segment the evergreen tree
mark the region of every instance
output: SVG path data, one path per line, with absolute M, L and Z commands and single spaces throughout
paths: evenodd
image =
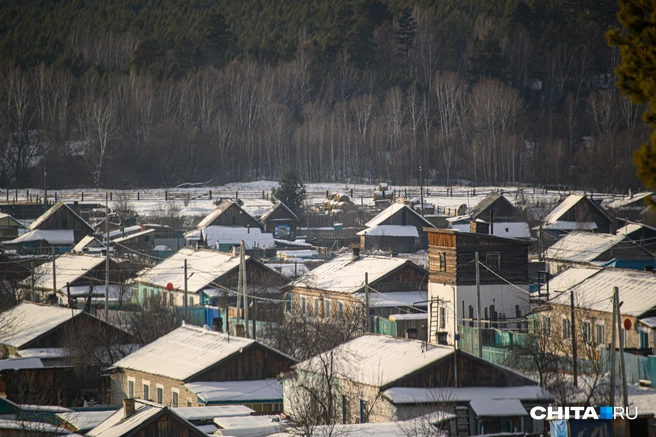
M 294 171 L 286 171 L 282 176 L 279 182 L 279 186 L 272 190 L 272 202 L 280 201 L 292 210 L 297 216 L 302 210 L 302 204 L 306 197 L 306 191 L 303 184 Z
M 407 57 L 410 50 L 414 42 L 417 26 L 416 21 L 412 14 L 412 9 L 409 7 L 402 9 L 396 21 L 396 30 L 398 37 L 398 43 L 403 57 Z
M 648 189 L 656 189 L 656 114 L 655 110 L 656 106 L 656 13 L 651 0 L 619 0 L 620 10 L 616 16 L 625 30 L 613 29 L 607 33 L 609 44 L 620 48 L 621 61 L 616 70 L 618 78 L 617 85 L 621 92 L 630 97 L 637 104 L 648 104 L 643 115 L 644 122 L 651 128 L 655 130 L 651 135 L 650 142 L 644 143 L 639 150 L 634 153 L 634 162 L 637 168 L 637 175 Z

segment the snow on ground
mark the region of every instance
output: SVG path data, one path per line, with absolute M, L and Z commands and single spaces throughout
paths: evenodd
M 107 191 L 112 193 L 113 201 L 109 201 L 111 207 L 120 199 L 126 199 L 142 217 L 163 214 L 172 205 L 179 209 L 182 216 L 204 216 L 214 209 L 216 200 L 222 198 L 235 198 L 237 193 L 244 203 L 244 210 L 257 217 L 265 213 L 273 204 L 268 198 L 272 190 L 279 184 L 275 181 L 253 181 L 227 184 L 223 186 L 161 189 L 127 190 L 105 190 L 85 188 L 66 190 L 49 190 L 48 195 L 51 201 L 56 193 L 58 200 L 69 202 L 81 201 L 84 192 L 84 203 L 104 203 Z M 437 205 L 441 211 L 448 207 L 452 212 L 464 203 L 468 211 L 492 191 L 501 191 L 512 202 L 524 201 L 529 205 L 543 205 L 549 207 L 547 213 L 551 210 L 561 197 L 565 197 L 569 192 L 550 190 L 546 192 L 539 188 L 497 187 L 493 186 L 481 187 L 454 186 L 449 188 L 451 195 L 447 195 L 447 186 L 424 186 L 424 201 Z M 352 200 L 354 204 L 372 207 L 374 203 L 372 197 L 375 184 L 310 183 L 305 185 L 307 193 L 307 201 L 311 204 L 320 204 L 326 197 L 326 193 L 343 192 L 350 196 L 353 189 Z M 407 194 L 409 198 L 419 197 L 419 186 L 392 186 L 398 196 Z M 33 197 L 43 195 L 43 191 L 38 189 L 20 189 L 18 193 L 18 201 L 25 201 L 28 192 Z M 604 199 L 604 205 L 627 196 L 593 193 L 594 199 Z M 0 202 L 6 201 L 7 193 L 4 189 L 0 189 Z M 17 191 L 9 190 L 9 201 L 13 202 Z M 208 198 L 211 190 L 213 199 Z M 584 194 L 581 190 L 573 193 Z M 169 200 L 165 200 L 167 193 Z

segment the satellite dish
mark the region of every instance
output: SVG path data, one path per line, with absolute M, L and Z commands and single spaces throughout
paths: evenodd
M 458 213 L 456 214 L 460 216 L 465 215 L 467 209 L 467 205 L 465 204 L 461 204 L 458 208 L 457 212 Z
M 167 282 L 166 289 L 168 291 L 173 291 L 174 289 L 174 288 L 173 284 L 169 282 L 168 284 Z

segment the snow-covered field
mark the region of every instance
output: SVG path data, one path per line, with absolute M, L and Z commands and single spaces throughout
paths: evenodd
M 112 192 L 112 201 L 109 201 L 110 206 L 123 199 L 129 202 L 140 216 L 150 216 L 166 210 L 171 203 L 179 208 L 183 216 L 204 216 L 216 207 L 214 203 L 219 198 L 234 198 L 238 195 L 243 200 L 245 210 L 256 216 L 263 214 L 272 204 L 269 198 L 272 189 L 278 185 L 278 181 L 256 181 L 254 182 L 233 183 L 222 186 L 162 189 L 128 190 L 81 189 L 48 191 L 48 198 L 52 200 L 56 194 L 58 200 L 69 202 L 78 201 L 85 203 L 104 203 L 107 192 Z M 446 186 L 424 186 L 425 201 L 435 204 L 442 210 L 449 208 L 452 212 L 464 203 L 470 209 L 492 191 L 501 191 L 511 202 L 524 202 L 529 206 L 553 206 L 562 196 L 566 196 L 570 192 L 529 188 L 507 187 L 476 187 L 456 186 L 450 187 L 448 192 Z M 352 201 L 358 205 L 374 206 L 372 195 L 375 185 L 332 183 L 306 183 L 307 201 L 311 204 L 319 204 L 326 198 L 326 193 L 343 192 L 352 197 Z M 28 192 L 34 201 L 36 196 L 43 197 L 43 189 L 6 190 L 0 189 L 0 203 L 16 199 L 20 202 L 26 201 Z M 407 194 L 409 198 L 419 196 L 419 186 L 391 186 L 399 196 Z M 604 204 L 626 196 L 598 193 L 592 193 L 595 199 L 603 198 Z M 572 194 L 584 194 L 573 190 Z

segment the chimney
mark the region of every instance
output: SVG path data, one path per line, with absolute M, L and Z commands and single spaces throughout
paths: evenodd
M 124 399 L 124 411 L 125 415 L 124 418 L 128 418 L 135 414 L 135 402 L 134 398 L 127 398 L 129 399 Z
M 470 222 L 470 231 L 471 233 L 480 234 L 489 234 L 489 224 L 485 222 L 481 221 L 474 220 Z
M 360 248 L 358 247 L 353 247 L 352 250 L 352 259 L 351 257 L 352 262 L 354 262 L 359 259 L 360 255 Z
M 493 210 L 490 210 L 490 214 L 489 230 L 489 234 L 493 235 L 494 233 L 494 214 Z
M 80 209 L 78 201 L 74 201 L 73 206 L 73 211 L 77 214 L 79 215 L 80 213 Z

